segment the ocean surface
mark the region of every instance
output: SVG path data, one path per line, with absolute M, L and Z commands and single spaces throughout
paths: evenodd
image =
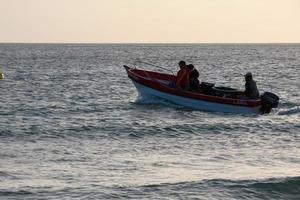
M 10 200 L 45 199 L 220 199 L 300 199 L 300 44 L 150 44 L 0 44 L 0 66 L 6 78 L 0 82 L 0 199 Z M 200 71 L 200 80 L 208 82 L 243 89 L 244 85 L 243 74 L 251 70 L 260 92 L 271 91 L 280 97 L 280 107 L 268 115 L 246 115 L 206 112 L 184 108 L 158 99 L 145 99 L 139 98 L 134 86 L 127 76 L 123 64 L 132 66 L 161 71 L 149 65 L 142 65 L 135 61 L 143 61 L 166 68 L 176 73 L 180 59 L 193 64 Z

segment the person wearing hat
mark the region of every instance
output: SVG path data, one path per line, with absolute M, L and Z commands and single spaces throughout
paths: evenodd
M 245 93 L 244 91 L 245 96 L 251 99 L 258 99 L 259 97 L 259 92 L 257 88 L 256 82 L 253 79 L 252 74 L 253 73 L 249 72 L 245 74 Z

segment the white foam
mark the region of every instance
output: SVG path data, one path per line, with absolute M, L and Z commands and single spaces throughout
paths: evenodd
M 281 110 L 276 114 L 281 115 L 290 115 L 300 113 L 300 106 L 298 106 L 285 110 Z

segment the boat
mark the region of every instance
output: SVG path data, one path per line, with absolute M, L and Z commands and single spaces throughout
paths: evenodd
M 279 97 L 271 92 L 266 92 L 258 99 L 250 99 L 246 98 L 241 95 L 242 92 L 233 88 L 223 87 L 216 87 L 213 83 L 202 82 L 198 91 L 189 91 L 181 90 L 175 87 L 176 76 L 174 75 L 158 72 L 140 69 L 123 65 L 129 77 L 132 81 L 138 92 L 141 97 L 154 96 L 168 101 L 178 105 L 193 109 L 206 111 L 230 113 L 251 114 L 270 113 L 272 109 L 277 107 L 279 102 Z

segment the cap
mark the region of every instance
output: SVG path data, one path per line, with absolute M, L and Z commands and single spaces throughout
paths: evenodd
M 252 77 L 252 73 L 251 72 L 247 72 L 245 75 L 245 77 Z

